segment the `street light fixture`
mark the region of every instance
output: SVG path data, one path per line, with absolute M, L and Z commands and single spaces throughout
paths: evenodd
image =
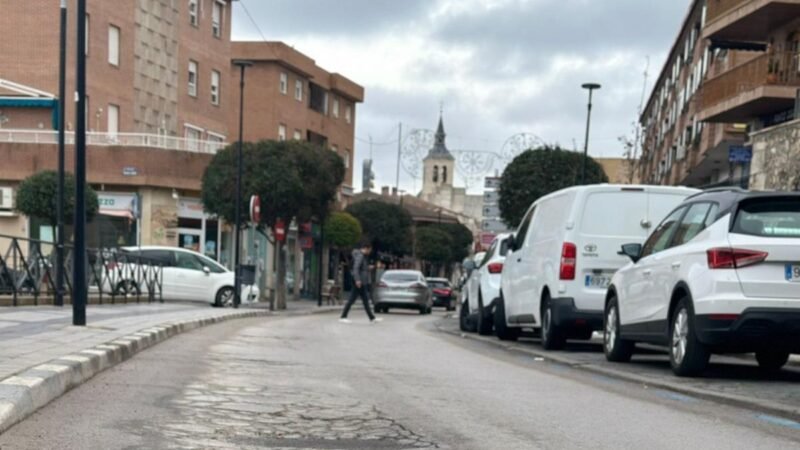
M 236 197 L 235 218 L 235 244 L 234 257 L 235 283 L 234 308 L 238 308 L 241 302 L 241 267 L 240 263 L 241 231 L 242 178 L 243 164 L 243 124 L 244 102 L 245 74 L 246 68 L 253 65 L 253 61 L 243 60 L 234 60 L 233 64 L 240 69 L 240 100 L 239 123 L 239 135 L 237 155 Z
M 592 107 L 592 101 L 593 91 L 601 89 L 601 85 L 597 83 L 586 83 L 582 85 L 582 89 L 587 89 L 589 92 L 589 97 L 587 118 L 585 142 L 584 151 L 584 157 L 582 163 L 582 168 L 581 185 L 584 185 L 586 181 L 586 162 L 588 158 L 588 148 L 590 128 L 591 115 Z

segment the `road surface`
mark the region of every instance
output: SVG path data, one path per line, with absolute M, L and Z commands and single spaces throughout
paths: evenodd
M 340 324 L 334 315 L 250 319 L 228 322 L 175 337 L 92 379 L 0 436 L 0 449 L 256 448 L 383 449 L 428 448 L 469 449 L 608 448 L 771 448 L 799 448 L 800 432 L 793 422 L 603 377 L 496 348 L 486 343 L 459 338 L 437 331 L 435 324 L 456 319 L 403 313 L 384 315 L 385 323 L 369 324 L 361 311 L 353 311 L 353 324 Z

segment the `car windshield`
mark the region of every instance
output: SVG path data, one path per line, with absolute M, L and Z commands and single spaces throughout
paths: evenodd
M 756 199 L 742 202 L 733 227 L 733 233 L 765 237 L 800 238 L 800 197 L 786 197 L 782 198 L 774 198 Z
M 415 274 L 411 273 L 388 272 L 383 275 L 382 280 L 383 281 L 395 283 L 410 283 L 414 282 L 419 281 L 419 276 Z
M 428 280 L 427 282 L 430 288 L 449 288 L 450 286 L 448 282 L 442 281 L 434 281 Z

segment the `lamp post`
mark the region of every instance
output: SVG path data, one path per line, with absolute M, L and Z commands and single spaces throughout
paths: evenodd
M 241 269 L 240 262 L 241 232 L 242 175 L 243 167 L 243 124 L 244 102 L 245 74 L 246 68 L 253 65 L 252 61 L 242 60 L 234 60 L 233 64 L 240 68 L 240 100 L 239 123 L 239 136 L 237 154 L 236 198 L 235 216 L 235 240 L 234 261 L 235 279 L 234 288 L 235 292 L 234 297 L 234 308 L 238 308 L 241 302 Z
M 86 0 L 77 0 L 77 9 L 76 13 L 77 25 L 76 94 L 75 168 L 74 244 L 73 255 L 73 291 L 72 295 L 73 311 L 73 325 L 80 326 L 86 326 L 86 305 L 88 292 L 86 272 L 87 268 L 87 255 L 85 230 L 86 222 L 85 196 L 86 174 L 86 44 Z
M 65 177 L 65 122 L 66 100 L 66 55 L 67 33 L 67 5 L 66 0 L 61 0 L 60 7 L 60 45 L 58 111 L 58 167 L 57 200 L 56 263 L 56 277 L 55 306 L 63 306 L 64 302 L 64 228 L 64 199 Z
M 591 115 L 592 107 L 592 101 L 593 91 L 601 89 L 601 85 L 597 83 L 586 83 L 582 85 L 582 89 L 587 89 L 589 93 L 588 111 L 587 116 L 586 133 L 584 151 L 584 157 L 582 163 L 582 168 L 581 185 L 584 185 L 586 181 L 586 161 L 588 158 L 588 148 L 590 128 Z

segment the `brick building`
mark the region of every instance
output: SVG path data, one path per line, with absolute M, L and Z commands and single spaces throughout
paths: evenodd
M 313 60 L 281 43 L 231 43 L 233 0 L 87 0 L 87 105 L 88 181 L 100 192 L 100 214 L 90 225 L 88 240 L 90 246 L 163 245 L 189 247 L 230 265 L 233 238 L 231 227 L 205 214 L 200 198 L 203 171 L 217 150 L 238 138 L 238 71 L 231 60 L 248 57 L 256 63 L 248 74 L 245 140 L 299 138 L 329 146 L 344 158 L 348 168 L 342 201 L 351 194 L 356 104 L 363 101 L 364 89 L 341 75 L 324 72 Z M 13 210 L 14 191 L 19 182 L 38 171 L 56 168 L 59 2 L 48 0 L 0 0 L 0 28 L 5 32 L 0 44 L 0 159 L 0 234 L 50 240 L 53 232 L 38 220 L 19 216 Z M 76 0 L 69 0 L 67 93 L 74 93 Z M 75 106 L 68 103 L 66 113 L 68 171 L 72 170 Z M 268 245 L 258 245 L 254 236 L 247 236 L 245 261 L 267 260 Z

